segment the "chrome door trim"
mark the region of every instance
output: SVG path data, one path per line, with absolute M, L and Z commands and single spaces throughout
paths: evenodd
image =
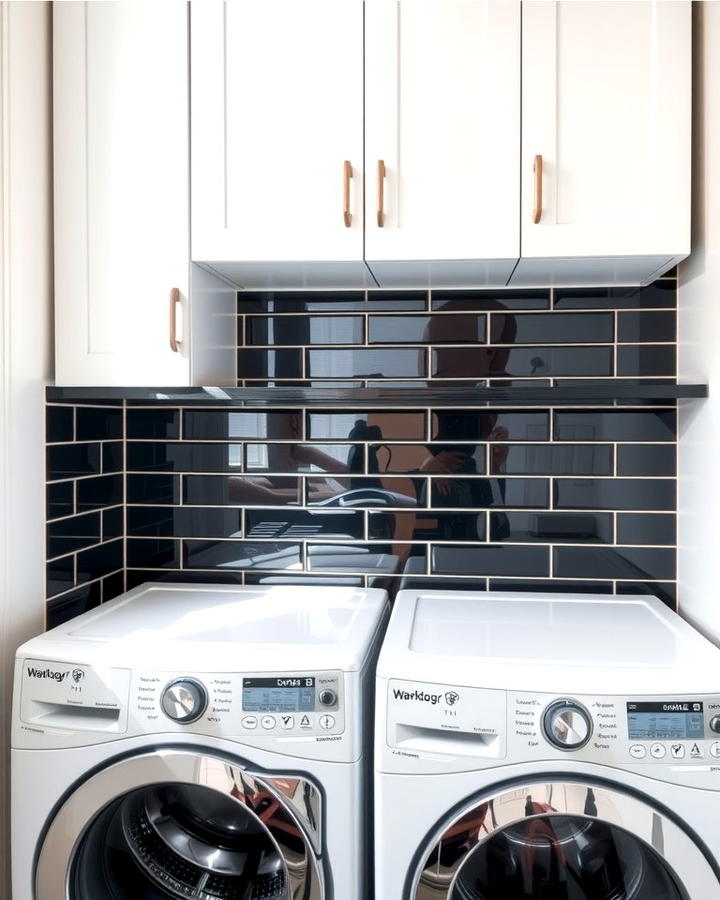
M 449 900 L 464 865 L 476 849 L 502 830 L 524 821 L 557 815 L 604 822 L 622 829 L 655 851 L 678 881 L 681 889 L 687 893 L 686 882 L 696 883 L 701 877 L 706 897 L 716 896 L 720 885 L 716 873 L 692 835 L 653 804 L 652 799 L 609 787 L 601 781 L 545 778 L 515 781 L 511 786 L 481 795 L 465 805 L 437 828 L 430 837 L 430 849 L 421 856 L 411 880 L 410 900 L 422 900 L 420 892 L 423 887 L 423 880 L 437 891 L 438 900 Z M 552 807 L 551 811 L 546 811 L 503 817 L 503 801 L 514 799 Z M 482 809 L 486 807 L 483 813 L 482 833 L 476 818 L 465 834 L 461 853 L 458 829 L 463 819 Z M 447 888 L 438 881 L 439 875 L 436 862 L 443 844 L 443 882 L 447 881 Z M 603 813 L 588 811 L 588 792 L 592 792 L 592 803 Z M 636 825 L 645 819 L 645 831 Z M 682 854 L 674 852 L 677 845 L 683 848 Z M 693 879 L 687 879 L 684 873 L 693 872 Z M 448 853 L 458 854 L 448 862 Z
M 243 806 L 265 830 L 284 862 L 292 897 L 301 897 L 308 900 L 323 900 L 325 895 L 322 869 L 316 855 L 321 845 L 321 796 L 317 787 L 308 779 L 291 775 L 267 775 L 252 772 L 222 756 L 203 751 L 161 749 L 121 760 L 102 769 L 82 783 L 68 796 L 51 821 L 41 847 L 35 872 L 35 900 L 70 900 L 69 878 L 75 854 L 87 828 L 101 811 L 115 800 L 136 789 L 169 782 L 202 786 L 225 794 Z M 302 788 L 304 802 L 289 797 L 283 790 L 289 779 Z M 255 809 L 271 797 L 273 824 L 268 824 Z M 291 854 L 286 842 L 288 838 L 301 840 L 305 857 L 299 861 L 296 848 Z

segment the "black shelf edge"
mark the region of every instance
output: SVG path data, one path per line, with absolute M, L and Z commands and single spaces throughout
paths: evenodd
M 356 408 L 362 406 L 390 408 L 467 407 L 501 406 L 611 405 L 615 402 L 651 402 L 660 405 L 682 399 L 702 399 L 708 396 L 708 384 L 639 383 L 631 384 L 600 380 L 579 385 L 486 387 L 464 386 L 420 386 L 416 388 L 255 387 L 68 387 L 48 386 L 47 402 L 99 404 L 124 400 L 152 405 L 193 405 L 255 407 L 299 407 L 303 406 Z

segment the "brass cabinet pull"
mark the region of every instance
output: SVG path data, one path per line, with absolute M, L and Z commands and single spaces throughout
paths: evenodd
M 384 227 L 384 180 L 386 175 L 385 164 L 383 160 L 378 160 L 377 167 L 377 226 L 381 228 Z
M 345 227 L 351 227 L 352 223 L 352 215 L 350 209 L 350 180 L 353 176 L 351 161 L 345 160 L 343 164 L 343 217 Z
M 177 288 L 172 288 L 170 294 L 169 319 L 169 339 L 170 349 L 175 353 L 180 352 L 182 345 L 182 341 L 177 339 L 177 325 L 176 314 L 177 306 L 181 299 L 180 290 Z
M 543 160 L 542 155 L 536 155 L 534 158 L 534 164 L 533 168 L 534 176 L 534 198 L 533 223 L 536 224 L 540 223 L 542 212 L 542 190 Z

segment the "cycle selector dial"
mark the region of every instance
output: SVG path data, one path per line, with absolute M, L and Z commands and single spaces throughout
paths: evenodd
M 709 725 L 710 729 L 715 733 L 720 733 L 720 715 L 714 715 L 710 720 Z
M 575 750 L 584 746 L 588 741 L 592 733 L 592 719 L 588 711 L 576 701 L 565 699 L 553 702 L 546 710 L 543 717 L 543 729 L 546 739 L 554 746 L 563 750 Z
M 324 689 L 319 692 L 318 698 L 320 703 L 325 706 L 332 706 L 336 704 L 337 700 L 337 695 L 335 691 L 330 689 Z
M 200 682 L 190 678 L 182 678 L 169 683 L 163 691 L 161 698 L 161 707 L 166 716 L 176 722 L 183 724 L 189 724 L 200 718 L 207 708 L 208 700 L 207 690 Z

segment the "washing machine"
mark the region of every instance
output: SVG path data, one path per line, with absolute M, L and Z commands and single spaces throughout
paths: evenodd
M 720 885 L 720 652 L 654 597 L 419 591 L 403 591 L 398 595 L 378 663 L 376 714 L 376 900 L 718 900 Z
M 321 586 L 242 587 L 223 585 L 146 584 L 26 643 L 17 652 L 12 733 L 12 828 L 13 900 L 332 900 L 368 898 L 370 758 L 374 665 L 388 611 L 385 591 Z

